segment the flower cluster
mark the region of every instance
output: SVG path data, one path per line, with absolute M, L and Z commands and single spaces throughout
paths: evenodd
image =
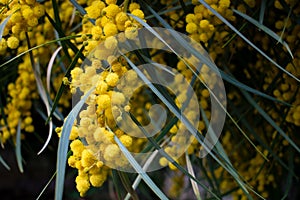
M 141 131 L 138 125 L 147 126 L 151 130 L 156 130 L 151 120 L 159 118 L 161 110 L 168 107 L 155 92 L 145 86 L 139 77 L 143 73 L 147 78 L 151 76 L 146 67 L 136 70 L 125 59 L 129 59 L 137 66 L 146 63 L 149 59 L 160 64 L 158 68 L 171 74 L 180 73 L 167 80 L 169 87 L 177 88 L 170 92 L 167 87 L 157 86 L 157 90 L 162 93 L 173 107 L 167 114 L 166 124 L 172 122 L 171 126 L 160 129 L 158 136 L 152 136 L 165 152 L 182 166 L 187 165 L 186 156 L 190 156 L 194 163 L 200 163 L 202 167 L 194 166 L 195 176 L 206 177 L 213 190 L 218 190 L 218 195 L 230 193 L 234 199 L 247 199 L 246 195 L 232 175 L 209 157 L 200 161 L 199 154 L 203 148 L 196 138 L 190 134 L 185 125 L 172 111 L 178 109 L 196 127 L 200 137 L 205 137 L 209 129 L 207 122 L 213 119 L 211 90 L 219 87 L 218 78 L 211 68 L 201 62 L 201 68 L 196 57 L 188 52 L 181 57 L 172 53 L 163 51 L 161 38 L 155 36 L 151 43 L 153 49 L 130 52 L 123 56 L 115 56 L 122 48 L 123 42 L 132 45 L 137 38 L 142 38 L 138 33 L 142 25 L 136 17 L 151 25 L 164 25 L 168 23 L 175 31 L 185 32 L 197 45 L 202 44 L 203 48 L 194 47 L 199 53 L 207 57 L 204 48 L 222 72 L 222 76 L 226 81 L 228 107 L 224 108 L 228 117 L 217 148 L 212 152 L 220 158 L 227 153 L 226 165 L 236 169 L 238 173 L 251 188 L 265 198 L 273 198 L 272 190 L 278 190 L 287 169 L 292 171 L 285 163 L 300 164 L 299 158 L 290 158 L 291 147 L 299 144 L 299 137 L 296 133 L 300 125 L 300 98 L 299 85 L 300 71 L 299 30 L 300 3 L 294 0 L 274 0 L 265 5 L 265 12 L 258 13 L 264 3 L 253 0 L 235 1 L 231 0 L 204 0 L 210 7 L 221 15 L 267 55 L 268 59 L 257 52 L 239 37 L 208 8 L 197 0 L 187 1 L 159 0 L 149 3 L 150 7 L 142 6 L 141 2 L 109 0 L 77 0 L 78 5 L 65 0 L 56 2 L 29 0 L 0 0 L 0 20 L 1 24 L 0 57 L 4 64 L 0 68 L 4 71 L 5 62 L 12 58 L 19 58 L 14 60 L 15 76 L 7 75 L 7 81 L 0 80 L 5 86 L 0 88 L 8 94 L 1 96 L 0 141 L 2 147 L 10 140 L 15 141 L 17 130 L 21 130 L 22 136 L 36 131 L 33 108 L 42 113 L 42 108 L 35 108 L 35 104 L 39 99 L 40 89 L 47 88 L 46 95 L 51 105 L 60 86 L 70 87 L 58 101 L 59 108 L 55 113 L 65 115 L 66 109 L 71 107 L 70 96 L 74 95 L 72 100 L 81 101 L 89 94 L 72 127 L 70 135 L 70 155 L 68 159 L 68 165 L 77 171 L 76 188 L 82 198 L 91 187 L 101 187 L 109 178 L 112 168 L 123 169 L 131 167 L 116 140 L 117 138 L 131 152 L 140 153 L 150 147 L 150 142 L 143 135 L 136 137 Z M 183 174 L 165 157 L 159 157 L 158 161 L 161 167 L 168 166 L 173 177 L 165 182 L 167 194 L 172 198 L 179 198 L 184 194 L 187 183 Z M 265 26 L 255 26 L 233 10 L 244 13 Z M 186 83 L 194 89 L 196 98 L 192 98 L 188 95 Z M 63 47 L 53 62 L 52 54 L 59 46 Z M 64 125 L 54 129 L 60 137 Z M 282 70 L 272 65 L 270 59 L 282 66 Z M 159 111 L 152 109 L 154 104 L 159 104 Z M 163 8 L 156 16 L 154 10 Z M 217 98 L 223 103 L 226 96 Z M 33 50 L 28 47 L 42 46 Z M 83 50 L 81 55 L 75 48 Z M 79 59 L 75 61 L 75 55 L 80 55 Z M 166 43 L 174 42 L 164 38 Z M 25 56 L 18 56 L 28 50 Z
M 31 110 L 32 104 L 32 99 L 37 99 L 38 95 L 36 91 L 35 77 L 34 77 L 31 64 L 28 56 L 25 62 L 21 63 L 18 67 L 19 76 L 15 82 L 16 83 L 10 83 L 8 86 L 9 101 L 4 111 L 7 118 L 2 118 L 0 124 L 3 128 L 0 134 L 0 139 L 2 146 L 9 139 L 12 137 L 14 138 L 16 134 L 18 125 L 23 130 L 27 132 L 33 132 L 34 128 L 32 124 Z
M 1 3 L 6 7 L 1 8 L 0 21 L 1 21 L 7 18 L 9 19 L 3 31 L 1 42 L 1 47 L 0 51 L 3 56 L 6 52 L 6 48 L 13 49 L 17 49 L 22 42 L 25 41 L 25 33 L 32 30 L 34 27 L 38 26 L 38 19 L 44 16 L 45 10 L 44 6 L 34 0 L 22 1 L 13 0 Z

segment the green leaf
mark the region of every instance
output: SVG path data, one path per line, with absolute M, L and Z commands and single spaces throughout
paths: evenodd
M 57 174 L 57 170 L 51 177 L 45 186 L 40 193 L 36 199 L 37 200 L 39 200 L 42 195 L 50 184 L 56 175 Z
M 17 125 L 16 141 L 16 150 L 15 148 L 17 163 L 18 167 L 21 173 L 23 173 L 24 172 L 22 162 L 21 146 L 21 119 L 19 119 L 18 126 Z
M 283 104 L 288 105 L 287 103 L 279 100 L 262 92 L 252 88 L 240 82 L 233 77 L 227 74 L 223 71 L 222 70 L 217 68 L 213 62 L 205 56 L 204 56 L 193 48 L 190 44 L 186 43 L 186 41 L 182 39 L 182 37 L 175 32 L 171 31 L 172 36 L 176 39 L 176 41 L 181 43 L 182 47 L 186 49 L 194 55 L 200 60 L 208 66 L 214 71 L 218 70 L 218 71 L 223 79 L 228 82 L 238 87 L 255 94 L 263 97 L 270 100 L 282 103 Z M 162 18 L 149 6 L 146 3 L 145 5 L 149 10 L 159 21 L 165 28 L 172 30 L 172 27 Z M 127 15 L 129 15 L 136 20 L 146 28 L 160 39 L 162 39 L 159 35 L 159 34 L 154 31 L 154 29 L 141 19 L 133 15 L 129 14 Z M 192 74 L 197 74 L 191 67 L 190 70 L 194 73 Z M 169 47 L 169 45 L 162 40 L 161 40 L 165 45 Z M 177 55 L 175 50 L 172 52 Z M 169 49 L 172 50 L 172 48 Z M 187 66 L 189 66 L 188 63 Z
M 142 127 L 134 116 L 132 116 L 132 118 L 136 124 L 138 124 L 141 129 L 142 130 L 144 134 L 151 143 L 159 153 L 163 156 L 174 165 L 183 173 L 188 176 L 188 177 L 196 182 L 209 193 L 216 199 L 221 199 L 207 187 L 197 179 L 187 172 L 189 171 L 187 171 L 173 159 L 170 155 L 165 152 L 163 148 L 151 137 L 149 137 L 149 135 L 146 130 Z M 219 162 L 223 165 L 216 156 L 211 153 L 210 155 Z
M 9 166 L 2 157 L 0 154 L 0 163 L 9 171 L 10 171 L 10 167 Z
M 286 134 L 285 133 L 264 110 L 256 103 L 246 91 L 241 90 L 241 91 L 243 95 L 247 100 L 260 114 L 269 124 L 273 126 L 273 128 L 277 130 L 281 135 L 283 137 L 300 153 L 300 149 L 299 148 L 290 137 Z
M 188 171 L 194 178 L 195 176 L 195 175 L 192 164 L 189 157 L 188 153 L 186 151 L 185 156 Z M 199 189 L 197 183 L 191 179 L 190 179 L 193 190 L 194 193 L 197 199 L 197 200 L 201 200 L 201 197 Z
M 256 26 L 261 30 L 263 31 L 276 40 L 284 46 L 287 50 L 291 56 L 293 58 L 294 58 L 290 49 L 288 45 L 285 41 L 284 42 L 280 36 L 279 36 L 274 32 L 270 29 L 254 19 L 247 15 L 237 10 L 233 9 L 233 11 L 248 21 Z
M 127 149 L 122 143 L 116 135 L 114 135 L 114 139 L 117 144 L 120 148 L 120 149 L 128 160 L 129 162 L 135 170 L 142 178 L 144 181 L 159 198 L 162 199 L 166 200 L 168 199 L 165 195 L 158 187 L 150 178 L 147 174 L 137 162 L 131 154 Z
M 113 169 L 112 170 L 112 180 L 114 185 L 116 189 L 118 200 L 121 200 L 122 198 L 122 192 L 123 188 L 121 188 L 122 183 L 121 182 L 117 172 L 117 170 Z
M 137 200 L 139 199 L 137 194 L 136 192 L 130 183 L 130 181 L 128 176 L 129 175 L 124 172 L 120 171 L 118 171 L 118 173 L 120 177 L 122 184 L 128 193 L 129 193 L 133 200 Z
M 149 167 L 159 152 L 158 150 L 154 150 L 153 152 L 146 161 L 143 167 L 143 171 L 144 170 L 146 171 Z M 132 186 L 133 189 L 136 189 L 140 182 L 142 178 L 141 175 L 138 175 L 135 180 Z M 129 200 L 131 196 L 130 193 L 127 193 L 126 197 L 123 199 L 128 200 Z M 168 142 L 166 141 L 161 145 L 164 145 L 164 143 Z
M 27 50 L 21 53 L 16 56 L 15 56 L 9 60 L 4 63 L 3 63 L 0 65 L 0 69 L 4 68 L 5 66 L 14 61 L 18 59 L 22 56 L 36 49 L 46 46 L 50 44 L 56 43 L 60 41 L 69 40 L 79 37 L 81 37 L 81 35 L 76 35 L 72 36 L 68 36 L 60 38 L 50 41 L 44 43 L 40 45 L 38 45 Z
M 60 140 L 59 141 L 57 153 L 57 175 L 55 187 L 55 200 L 62 200 L 63 194 L 64 185 L 65 171 L 66 163 L 67 159 L 67 155 L 69 143 L 69 136 L 75 120 L 82 107 L 87 99 L 94 90 L 94 88 L 93 88 L 88 91 L 78 103 L 73 108 L 67 117 L 66 116 L 65 122 L 62 129 L 61 136 Z
M 31 64 L 32 64 L 34 76 L 36 81 L 38 92 L 46 108 L 48 116 L 50 112 L 50 107 L 46 91 L 43 85 L 40 73 L 40 69 L 39 62 L 35 63 L 34 59 L 33 54 L 32 52 L 29 52 Z M 52 135 L 53 129 L 53 122 L 51 121 L 50 120 L 49 127 L 48 137 L 44 145 L 40 151 L 39 150 L 38 155 L 44 150 L 50 141 Z M 28 46 L 28 49 L 32 48 L 31 47 L 29 37 L 27 32 L 25 33 Z
M 52 108 L 48 116 L 48 119 L 46 120 L 46 124 L 50 121 L 52 116 L 56 109 L 59 101 L 62 95 L 64 90 L 66 87 L 66 85 L 62 82 L 56 95 L 53 103 Z M 78 52 L 75 55 L 71 63 L 67 69 L 67 71 L 65 73 L 65 77 L 70 77 L 71 70 L 79 63 L 77 62 L 81 55 L 83 50 L 84 50 L 84 46 L 82 46 Z
M 233 31 L 238 35 L 246 42 L 257 51 L 264 57 L 268 60 L 278 68 L 297 81 L 300 82 L 300 80 L 295 76 L 286 70 L 267 55 L 260 49 L 249 40 L 240 32 L 222 16 L 215 10 L 203 0 L 197 0 L 202 4 L 217 17 Z
M 291 149 L 289 149 L 290 154 L 289 155 L 288 162 L 290 170 L 289 170 L 285 186 L 285 191 L 284 196 L 280 199 L 283 200 L 287 198 L 291 188 L 292 187 L 293 179 L 294 164 L 293 162 L 294 158 L 294 154 L 295 154 L 293 150 Z
M 13 15 L 8 15 L 10 16 L 6 17 L 0 25 L 0 41 L 1 43 L 3 33 L 6 25 L 11 17 Z
M 262 0 L 261 3 L 260 9 L 259 22 L 261 24 L 263 24 L 264 17 L 266 6 L 267 0 Z

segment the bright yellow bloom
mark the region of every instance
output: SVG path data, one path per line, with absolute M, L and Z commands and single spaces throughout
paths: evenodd
M 125 24 L 125 23 L 128 19 L 128 18 L 127 14 L 123 12 L 119 12 L 116 16 L 115 19 L 117 24 Z
M 113 87 L 116 86 L 119 80 L 119 76 L 115 73 L 109 73 L 106 78 L 105 80 L 108 85 Z
M 144 15 L 143 11 L 139 9 L 136 9 L 132 11 L 131 14 L 136 16 L 142 19 L 144 19 Z
M 117 39 L 113 36 L 110 36 L 106 38 L 104 42 L 105 49 L 106 48 L 110 50 L 112 50 L 116 48 L 118 44 L 118 43 Z
M 108 37 L 108 36 L 112 36 L 117 34 L 118 32 L 117 26 L 115 24 L 111 23 L 107 23 L 104 27 L 103 29 L 104 35 Z
M 115 144 L 111 144 L 109 145 L 105 148 L 104 155 L 104 159 L 108 161 L 113 161 L 119 156 L 120 152 L 119 147 Z
M 186 27 L 186 31 L 191 34 L 197 32 L 197 28 L 198 28 L 196 24 L 192 22 L 191 22 L 187 24 Z
M 81 155 L 82 152 L 85 148 L 81 141 L 79 139 L 75 139 L 77 140 L 72 141 L 70 145 L 71 150 L 73 153 L 73 154 L 77 155 Z
M 113 18 L 121 11 L 118 5 L 113 4 L 109 4 L 106 8 L 103 9 L 103 11 L 108 18 Z
M 125 37 L 129 39 L 136 39 L 138 35 L 138 31 L 137 28 L 133 27 L 129 27 L 125 29 Z
M 124 144 L 123 145 L 128 148 L 129 147 L 132 145 L 132 137 L 127 135 L 123 135 L 120 137 L 120 141 Z
M 8 38 L 7 41 L 7 46 L 12 49 L 16 49 L 19 45 L 19 39 L 13 36 L 12 36 Z
M 98 109 L 103 110 L 109 107 L 111 103 L 111 99 L 110 99 L 109 95 L 105 94 L 101 95 L 100 94 L 97 98 Z
M 89 178 L 91 185 L 95 187 L 99 187 L 102 186 L 106 179 L 106 177 L 101 174 L 92 174 Z
M 140 9 L 140 5 L 139 4 L 134 2 L 135 3 L 131 3 L 129 6 L 129 10 L 132 14 L 132 11 L 136 9 Z
M 96 163 L 96 159 L 94 155 L 92 154 L 90 150 L 86 149 L 85 148 L 82 152 L 81 164 L 84 168 L 88 168 L 92 166 L 92 165 Z
M 83 197 L 90 187 L 90 184 L 88 180 L 88 176 L 86 175 L 78 175 L 75 180 L 76 184 L 76 187 L 79 192 L 81 197 Z

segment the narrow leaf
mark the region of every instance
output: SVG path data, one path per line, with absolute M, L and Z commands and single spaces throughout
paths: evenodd
M 0 25 L 0 42 L 2 39 L 2 37 L 5 27 L 12 15 L 9 15 L 8 17 L 4 19 L 2 23 Z
M 38 62 L 35 64 L 32 52 L 29 52 L 31 64 L 32 64 L 34 74 L 37 86 L 38 92 L 46 108 L 47 112 L 48 116 L 50 112 L 50 107 L 46 92 L 41 79 L 40 71 L 40 67 Z M 53 122 L 51 121 L 50 120 L 49 127 L 48 137 L 43 147 L 42 148 L 38 153 L 38 155 L 44 150 L 50 141 L 52 135 L 53 127 Z M 27 41 L 28 46 L 29 50 L 31 47 L 29 38 L 28 33 L 25 33 Z
M 270 29 L 262 24 L 251 17 L 237 10 L 233 9 L 233 11 L 248 21 L 256 26 L 261 30 L 263 31 L 276 40 L 284 46 L 287 50 L 291 56 L 293 58 L 294 58 L 290 49 L 288 45 L 285 41 L 282 40 L 282 37 L 278 36 L 275 32 Z
M 9 166 L 2 157 L 0 154 L 0 163 L 9 171 L 10 171 L 10 167 Z
M 224 80 L 236 86 L 254 94 L 258 95 L 270 100 L 282 103 L 283 104 L 288 105 L 288 104 L 275 98 L 268 95 L 262 92 L 252 88 L 240 82 L 234 78 L 235 77 L 230 76 L 220 69 L 218 69 L 219 72 Z M 210 60 L 197 51 L 177 34 L 174 31 L 170 32 L 175 39 L 182 44 L 182 46 L 195 55 L 198 59 L 202 61 L 213 70 L 216 70 L 217 68 Z M 171 30 L 172 28 L 169 24 L 154 11 L 151 7 L 146 4 L 145 5 L 149 10 L 159 21 L 164 27 Z M 129 14 L 132 17 L 145 27 L 151 32 L 155 35 L 157 35 L 157 34 L 154 30 L 154 29 L 141 19 L 136 16 Z M 194 75 L 195 74 L 197 73 L 194 70 L 190 68 Z M 172 53 L 176 54 L 176 50 Z M 166 44 L 168 46 L 163 40 L 161 41 Z M 198 80 L 202 81 L 201 79 Z M 188 63 L 187 66 L 189 66 Z
M 46 46 L 50 44 L 56 43 L 60 41 L 68 40 L 73 39 L 79 37 L 81 37 L 81 35 L 76 35 L 72 36 L 68 36 L 64 37 L 54 40 L 46 42 L 40 45 L 38 45 L 27 50 L 21 53 L 16 56 L 15 56 L 9 60 L 4 63 L 0 65 L 0 69 L 12 62 L 18 59 L 22 56 L 36 49 Z
M 261 24 L 263 24 L 265 11 L 266 7 L 267 0 L 266 2 L 266 0 L 262 0 L 261 3 L 260 9 L 259 22 Z
M 143 167 L 143 170 L 146 171 L 149 167 L 152 162 L 159 152 L 158 150 L 154 150 L 153 152 L 146 161 Z M 138 175 L 134 182 L 132 186 L 133 189 L 136 189 L 140 182 L 142 178 L 141 175 Z M 131 196 L 130 193 L 127 193 L 126 198 L 125 196 L 125 200 L 129 200 Z M 168 140 L 166 140 L 160 145 L 162 146 L 166 143 L 167 143 Z
M 253 48 L 257 51 L 264 57 L 268 60 L 278 68 L 297 81 L 300 82 L 300 81 L 297 77 L 286 70 L 267 55 L 260 49 L 249 40 L 240 32 L 222 16 L 215 10 L 203 0 L 197 0 L 202 4 L 209 10 L 225 24 L 238 35 Z
M 19 119 L 17 130 L 16 137 L 16 150 L 15 148 L 17 163 L 18 167 L 21 173 L 23 173 L 24 172 L 22 162 L 21 146 L 21 119 Z
M 282 136 L 283 137 L 300 153 L 300 149 L 299 148 L 290 137 L 286 134 L 285 133 L 264 110 L 254 101 L 248 93 L 242 90 L 241 91 L 244 96 L 248 101 L 260 114 L 263 118 L 279 132 Z
M 48 115 L 48 119 L 47 119 L 46 123 L 48 123 L 52 116 L 55 111 L 58 104 L 59 100 L 61 97 L 66 86 L 63 82 L 62 82 L 56 95 L 50 112 Z M 81 55 L 84 48 L 84 46 L 82 46 L 78 52 L 75 55 L 71 63 L 68 67 L 66 72 L 65 73 L 65 77 L 69 77 L 72 69 L 75 67 L 80 56 Z
M 187 167 L 189 173 L 194 177 L 195 177 L 195 174 L 193 169 L 192 164 L 189 157 L 188 153 L 186 151 L 185 155 Z M 201 200 L 201 197 L 199 189 L 197 184 L 194 180 L 190 179 L 193 190 L 195 195 L 197 199 L 197 200 Z
M 137 162 L 131 154 L 127 149 L 122 143 L 116 135 L 114 135 L 114 139 L 117 144 L 120 148 L 120 149 L 123 153 L 129 162 L 139 175 L 141 175 L 142 178 L 145 182 L 156 195 L 161 199 L 166 200 L 168 199 L 165 195 L 158 187 L 150 178 L 147 174 Z
M 284 196 L 280 199 L 283 200 L 287 198 L 291 188 L 292 187 L 293 179 L 294 163 L 293 164 L 294 156 L 294 152 L 291 148 L 289 152 L 292 152 L 289 154 L 289 158 L 288 162 L 290 170 L 289 170 L 286 182 L 286 186 Z
M 61 137 L 59 141 L 57 155 L 57 175 L 55 187 L 55 200 L 62 200 L 63 194 L 64 184 L 67 155 L 69 143 L 69 136 L 75 120 L 82 107 L 85 103 L 86 100 L 90 95 L 93 92 L 94 88 L 91 88 L 84 96 L 76 105 L 71 111 L 65 120 L 65 122 L 62 129 Z
M 50 95 L 50 85 L 51 77 L 51 73 L 55 59 L 57 55 L 62 48 L 61 46 L 59 47 L 58 47 L 52 55 L 50 60 L 48 64 L 47 71 L 46 80 L 47 90 Z
M 50 184 L 56 175 L 57 174 L 57 170 L 51 177 L 45 186 L 40 193 L 36 199 L 37 200 L 39 200 L 42 195 Z

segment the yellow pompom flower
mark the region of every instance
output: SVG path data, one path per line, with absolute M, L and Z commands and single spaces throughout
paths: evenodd
M 27 126 L 25 127 L 25 131 L 30 133 L 34 132 L 34 126 L 32 125 Z
M 3 53 L 6 51 L 7 47 L 7 42 L 3 37 L 0 42 L 0 53 L 1 55 L 3 51 Z
M 164 167 L 168 165 L 168 160 L 164 157 L 163 157 L 159 159 L 159 164 Z
M 36 3 L 36 0 L 25 0 L 25 1 L 28 5 L 32 5 Z
M 95 0 L 97 1 L 93 1 L 91 5 L 88 7 L 86 9 L 88 17 L 91 18 L 95 19 L 99 17 L 100 17 L 101 13 L 101 12 L 105 7 L 105 3 L 99 0 Z
M 177 170 L 177 167 L 173 164 L 170 162 L 169 161 L 168 165 L 171 170 Z
M 13 36 L 12 36 L 8 38 L 7 41 L 7 46 L 12 49 L 16 49 L 19 45 L 19 39 Z
M 197 25 L 195 23 L 191 22 L 187 24 L 186 27 L 186 31 L 191 34 L 197 32 Z
M 120 137 L 120 141 L 124 144 L 123 145 L 128 148 L 129 147 L 132 145 L 132 137 L 127 135 L 123 135 Z
M 219 3 L 220 8 L 228 8 L 230 5 L 230 0 L 220 0 Z
M 199 37 L 201 39 L 199 40 L 205 43 L 209 40 L 208 35 L 205 33 L 201 33 Z
M 117 2 L 117 0 L 105 0 L 106 4 L 109 4 L 107 5 L 112 4 L 116 4 Z
M 20 23 L 15 24 L 12 28 L 12 32 L 15 36 L 16 35 L 20 34 L 23 30 L 22 24 Z
M 91 30 L 92 35 L 93 39 L 98 40 L 100 39 L 103 33 L 102 30 L 102 28 L 98 26 L 93 26 Z
M 98 109 L 103 110 L 104 110 L 109 107 L 111 103 L 111 99 L 110 99 L 109 95 L 105 94 L 101 95 L 100 94 L 97 98 Z
M 10 21 L 13 23 L 17 23 L 22 21 L 22 16 L 20 12 L 17 12 L 15 13 L 11 16 Z
M 113 18 L 121 11 L 118 5 L 113 4 L 109 4 L 106 8 L 103 9 L 103 11 L 108 18 Z
M 96 86 L 96 90 L 95 90 L 97 94 L 103 94 L 107 92 L 108 87 L 107 83 L 103 81 L 99 81 Z
M 31 17 L 33 18 L 27 19 L 27 23 L 30 27 L 34 27 L 38 25 L 38 19 L 35 17 Z
M 124 104 L 125 100 L 125 97 L 123 93 L 113 91 L 112 97 L 113 97 L 111 101 L 112 101 L 112 104 L 116 105 L 120 105 Z
M 194 14 L 189 13 L 189 14 L 186 15 L 186 19 L 185 19 L 187 23 L 194 22 L 195 22 L 196 18 Z
M 78 139 L 74 140 L 73 140 L 70 145 L 71 151 L 72 151 L 74 155 L 81 155 L 82 152 L 85 148 L 81 141 Z
M 105 133 L 105 128 L 101 127 L 97 127 L 97 128 L 93 134 L 93 136 L 95 140 L 95 141 L 99 142 L 101 142 L 99 141 L 104 142 L 105 138 L 104 131 Z
M 137 38 L 138 34 L 138 32 L 137 28 L 133 27 L 129 27 L 125 29 L 125 37 L 128 39 L 132 39 L 132 40 Z
M 108 161 L 113 161 L 118 157 L 120 152 L 119 147 L 115 144 L 111 144 L 109 145 L 105 148 L 104 155 L 104 159 Z
M 33 9 L 34 13 L 35 16 L 39 18 L 43 16 L 44 16 L 45 12 L 45 10 L 44 6 L 40 4 L 36 4 Z
M 74 126 L 73 126 L 71 130 L 71 132 L 69 138 L 71 140 L 75 140 L 78 136 L 78 127 Z
M 85 9 L 89 18 L 96 19 L 99 17 L 100 17 L 101 13 L 100 13 L 99 9 L 93 6 L 90 6 Z
M 115 73 L 111 73 L 109 74 L 108 74 L 105 80 L 108 85 L 113 87 L 116 86 L 119 80 L 119 76 Z
M 110 23 L 105 24 L 104 28 L 103 29 L 104 35 L 108 37 L 108 36 L 112 36 L 117 34 L 118 32 L 117 26 L 115 24 L 108 22 Z
M 139 9 L 136 9 L 132 11 L 131 14 L 136 16 L 142 19 L 144 19 L 144 15 L 143 11 Z
M 119 12 L 116 16 L 115 19 L 117 24 L 125 24 L 125 23 L 128 19 L 128 18 L 127 14 L 123 12 Z
M 29 7 L 28 8 L 22 9 L 22 13 L 23 17 L 27 20 L 30 19 L 34 17 L 34 13 L 32 9 Z
M 209 26 L 209 21 L 207 20 L 201 20 L 199 26 L 200 24 L 200 28 L 205 29 Z
M 86 149 L 85 149 L 82 151 L 81 164 L 84 168 L 88 168 L 92 166 L 92 165 L 96 163 L 96 159 L 95 157 L 90 150 Z
M 136 9 L 140 9 L 140 5 L 137 3 L 131 3 L 129 6 L 129 11 L 131 12 Z
M 88 179 L 88 176 L 87 175 L 83 176 L 85 175 L 78 175 L 75 180 L 76 183 L 76 187 L 78 191 L 79 192 L 81 197 L 83 197 L 90 187 L 90 183 Z
M 32 118 L 28 116 L 28 118 L 27 116 L 24 120 L 24 122 L 26 125 L 30 125 L 32 122 Z
M 106 49 L 112 50 L 116 48 L 118 44 L 118 43 L 117 39 L 113 36 L 110 36 L 106 38 L 104 42 L 104 45 Z
M 99 187 L 102 186 L 106 179 L 106 177 L 104 175 L 100 174 L 92 174 L 89 178 L 91 185 L 95 187 Z

